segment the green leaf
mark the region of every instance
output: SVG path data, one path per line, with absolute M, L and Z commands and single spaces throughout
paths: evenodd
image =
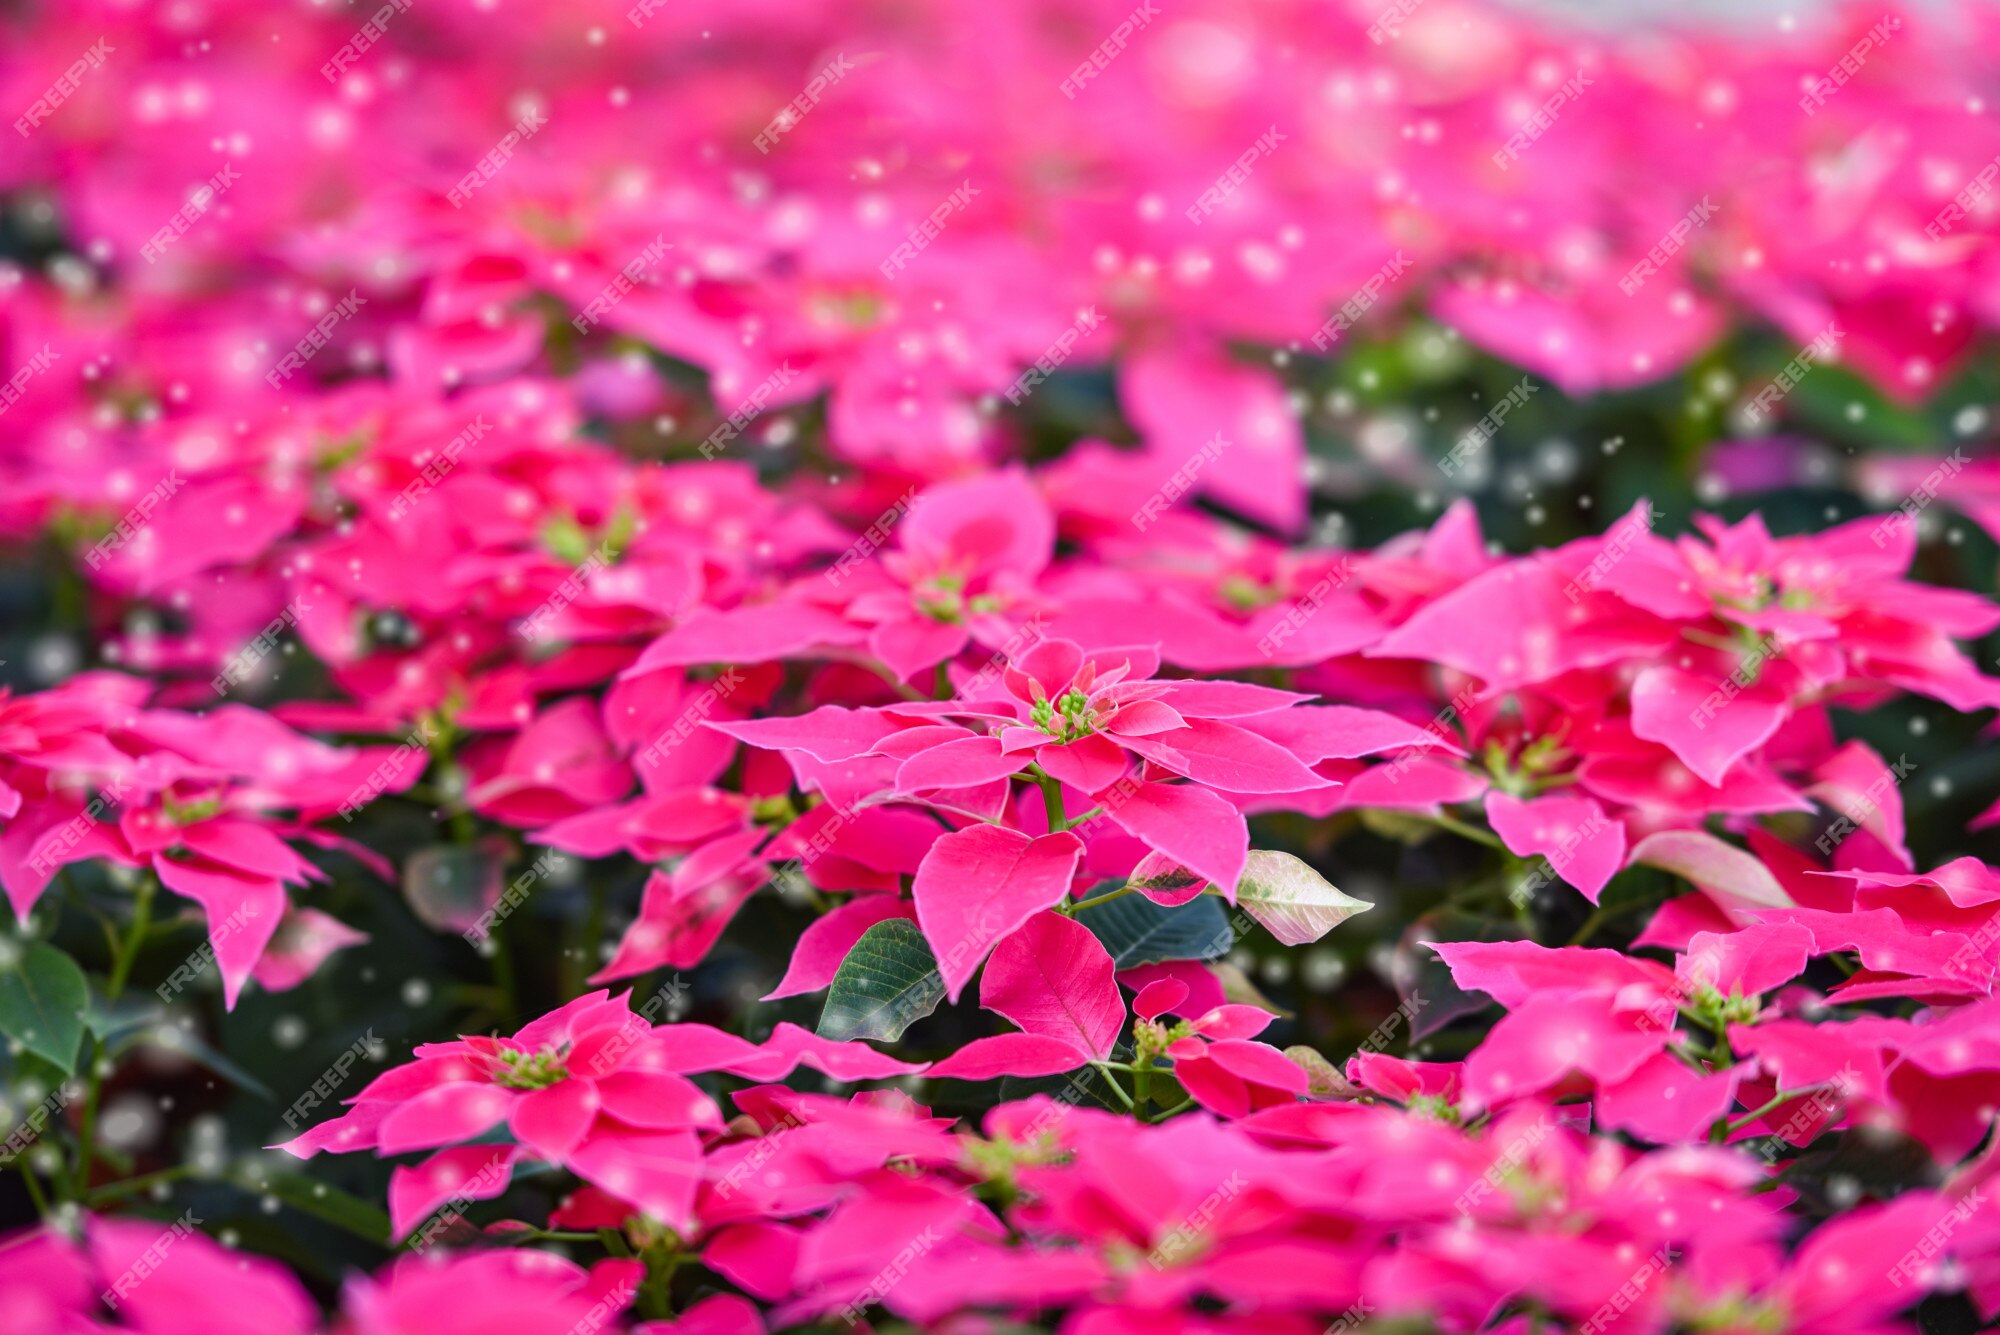
M 1284 945 L 1295 946 L 1312 943 L 1349 918 L 1374 907 L 1370 903 L 1353 898 L 1340 891 L 1303 860 L 1282 851 L 1252 850 L 1236 892 L 1237 903 Z
M 164 1014 L 163 1008 L 149 999 L 126 997 L 114 1004 L 94 991 L 86 1017 L 87 1031 L 103 1043 L 108 1055 L 116 1055 L 134 1042 L 148 1040 Z
M 81 968 L 65 952 L 41 942 L 0 942 L 0 1030 L 27 1050 L 56 1064 L 66 1074 L 73 1073 L 90 1003 L 89 985 Z
M 1284 1055 L 1308 1074 L 1310 1094 L 1317 1097 L 1350 1099 L 1358 1097 L 1360 1093 L 1346 1078 L 1339 1068 L 1314 1048 L 1304 1045 L 1295 1045 L 1283 1049 Z
M 300 1211 L 320 1219 L 355 1236 L 378 1244 L 395 1241 L 389 1216 L 375 1205 L 330 1185 L 300 1175 L 278 1174 L 259 1184 L 259 1189 Z
M 1249 975 L 1229 959 L 1210 961 L 1209 969 L 1222 989 L 1226 1001 L 1231 1004 L 1252 1005 L 1280 1018 L 1294 1018 L 1295 1013 L 1281 1006 L 1261 991 Z
M 162 1025 L 152 1033 L 152 1042 L 180 1053 L 206 1069 L 265 1101 L 273 1103 L 277 1101 L 272 1091 L 247 1070 L 193 1033 L 176 1026 Z
M 833 978 L 817 1033 L 830 1040 L 870 1039 L 889 1042 L 900 1038 L 909 1025 L 933 1012 L 947 991 L 930 948 L 916 925 L 900 917 L 875 924 L 858 940 Z
M 1404 812 L 1387 809 L 1363 807 L 1355 812 L 1364 828 L 1382 837 L 1413 847 L 1426 841 L 1437 834 L 1438 828 L 1434 823 Z
M 1206 895 L 1174 908 L 1164 907 L 1140 894 L 1128 894 L 1100 905 L 1079 904 L 1077 920 L 1085 924 L 1103 943 L 1119 970 L 1170 960 L 1203 960 L 1219 958 L 1234 944 L 1234 935 L 1219 899 Z

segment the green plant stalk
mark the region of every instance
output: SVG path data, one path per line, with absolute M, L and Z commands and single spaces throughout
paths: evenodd
M 1034 773 L 1041 788 L 1050 831 L 1059 832 L 1069 830 L 1069 824 L 1065 814 L 1058 779 L 1036 769 Z
M 28 1193 L 40 1217 L 46 1218 L 50 1212 L 50 1203 L 25 1153 L 18 1158 L 17 1165 L 26 1184 Z
M 94 1154 L 94 1139 L 107 1053 L 102 1037 L 92 1035 L 85 1098 L 79 1121 L 77 1158 L 69 1190 L 71 1198 L 82 1198 L 87 1191 Z M 156 877 L 149 873 L 141 878 L 136 894 L 132 923 L 119 941 L 106 982 L 106 1004 L 115 1003 L 121 996 L 150 925 L 152 904 L 157 885 Z

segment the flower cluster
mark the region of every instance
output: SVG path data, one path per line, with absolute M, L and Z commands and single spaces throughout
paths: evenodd
M 1933 501 L 2000 535 L 1994 459 L 1945 453 L 1920 428 L 1991 331 L 1994 24 L 1841 10 L 1756 35 L 1590 36 L 1466 0 L 1322 5 L 724 6 L 384 3 L 371 13 L 206 3 L 38 7 L 0 57 L 0 99 L 23 109 L 0 179 L 0 542 L 39 631 L 0 695 L 2 1176 L 40 1221 L 0 1240 L 0 1331 L 382 1335 L 756 1335 L 804 1326 L 1320 1335 L 1357 1329 L 1881 1332 L 1925 1310 L 1999 1318 L 2000 870 L 1977 851 L 2000 806 L 1932 838 L 1885 719 L 1979 727 L 2000 606 L 1927 543 Z M 1575 538 L 1511 551 L 1481 469 L 1553 411 L 1687 375 L 1745 430 L 1814 432 L 1836 394 L 1910 448 L 1852 466 L 1879 514 L 1668 502 L 1692 427 L 1648 407 L 1661 460 L 1622 458 Z M 1321 406 L 1380 380 L 1399 341 L 1429 346 L 1467 427 L 1437 458 Z M 240 1061 L 277 993 L 368 1028 L 274 1096 Z M 205 1150 L 146 1163 L 157 1121 L 207 1121 L 224 1079 L 288 1111 L 234 1179 Z M 205 1221 L 245 1189 L 366 1251 Z M 1336 506 L 1384 481 L 1416 501 L 1351 541 Z M 1271 998 L 1297 958 L 1325 965 L 1296 1010 Z M 379 1007 L 389 969 L 410 970 L 408 1032 Z M 184 900 L 207 942 L 161 950 Z M 1748 329 L 1781 348 L 1724 369 Z M 1769 455 L 1717 449 L 1732 477 Z

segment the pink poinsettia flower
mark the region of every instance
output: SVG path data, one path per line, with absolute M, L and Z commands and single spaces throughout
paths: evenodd
M 1753 927 L 1725 935 L 1697 933 L 1673 970 L 1611 950 L 1551 949 L 1528 943 L 1441 942 L 1434 945 L 1461 986 L 1487 993 L 1509 1010 L 1464 1063 L 1464 1090 L 1476 1106 L 1572 1087 L 1574 1076 L 1596 1089 L 1600 1117 L 1658 1142 L 1701 1140 L 1733 1104 L 1745 1070 L 1696 1068 L 1680 1061 L 1682 1011 L 1698 1016 L 1713 1031 L 1759 1018 L 1759 998 L 1800 975 L 1814 947 L 1813 936 L 1795 923 Z
M 443 1256 L 405 1256 L 372 1277 L 355 1277 L 344 1287 L 341 1335 L 468 1335 L 502 1329 L 521 1335 L 568 1335 L 575 1331 L 613 1328 L 629 1307 L 645 1274 L 639 1260 L 604 1260 L 588 1269 L 547 1251 L 521 1250 Z
M 878 545 L 872 528 L 824 574 L 824 594 L 807 583 L 807 596 L 824 603 L 838 602 L 845 616 L 868 626 L 867 651 L 902 680 L 956 657 L 976 637 L 989 647 L 1004 644 L 1033 594 L 1034 584 L 1053 556 L 1055 524 L 1038 491 L 1019 470 L 979 478 L 933 485 L 910 498 L 901 517 L 876 521 L 893 523 L 893 547 L 872 560 L 864 556 L 864 545 Z
M 504 1189 L 515 1161 L 525 1156 L 563 1165 L 664 1220 L 686 1219 L 694 1186 L 687 1167 L 699 1158 L 694 1132 L 721 1126 L 721 1114 L 709 1098 L 665 1063 L 647 1041 L 651 1028 L 620 998 L 599 990 L 527 1025 L 510 1039 L 476 1038 L 419 1046 L 414 1063 L 387 1071 L 358 1093 L 344 1117 L 320 1125 L 282 1147 L 299 1156 L 370 1149 L 384 1156 L 457 1145 L 504 1126 L 514 1144 L 451 1149 L 414 1169 L 398 1169 L 391 1190 L 391 1216 L 399 1237 L 465 1187 L 468 1177 L 481 1176 L 487 1196 Z M 478 1175 L 465 1172 L 470 1157 L 485 1161 Z
M 1031 765 L 1083 793 L 1097 796 L 1126 776 L 1136 756 L 1161 770 L 1225 792 L 1244 793 L 1303 790 L 1326 785 L 1286 751 L 1235 722 L 1286 709 L 1310 697 L 1241 683 L 1154 679 L 1159 658 L 1145 650 L 1086 652 L 1072 640 L 1042 640 L 1012 659 L 999 680 L 1005 692 L 927 712 L 966 714 L 992 726 L 990 734 L 939 738 L 908 756 L 896 775 L 899 792 L 963 787 L 1013 775 Z
M 9 1330 L 47 1332 L 53 1335 L 95 1335 L 99 1331 L 130 1330 L 152 1335 L 193 1335 L 204 1330 L 226 1335 L 314 1335 L 320 1328 L 318 1311 L 298 1281 L 278 1263 L 224 1247 L 200 1231 L 191 1215 L 164 1222 L 84 1215 L 79 1220 L 79 1239 L 46 1228 L 20 1233 L 0 1243 L 0 1315 Z
M 616 756 L 591 703 L 574 698 L 557 704 L 541 714 L 509 740 L 482 739 L 467 747 L 463 759 L 470 779 L 466 799 L 475 810 L 504 822 L 533 828 L 624 797 L 632 785 L 632 770 Z
M 722 1070 L 760 1080 L 781 1080 L 803 1061 L 838 1079 L 875 1079 L 924 1069 L 880 1055 L 863 1043 L 832 1042 L 783 1023 L 762 1046 L 698 1024 L 655 1027 L 630 1009 L 627 996 L 598 991 L 577 999 L 525 1026 L 510 1038 L 470 1038 L 418 1046 L 413 1062 L 382 1073 L 349 1102 L 349 1111 L 279 1147 L 299 1157 L 369 1150 L 383 1156 L 434 1149 L 427 1161 L 392 1174 L 389 1213 L 401 1237 L 451 1199 L 489 1200 L 506 1190 L 516 1166 L 529 1159 L 564 1166 L 611 1197 L 676 1229 L 691 1230 L 702 1176 L 702 1136 L 723 1130 L 721 1110 L 688 1076 Z M 505 1129 L 508 1140 L 489 1143 L 490 1133 Z

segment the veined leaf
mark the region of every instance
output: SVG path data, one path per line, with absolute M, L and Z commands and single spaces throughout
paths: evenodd
M 1234 934 L 1219 899 L 1205 895 L 1177 907 L 1164 907 L 1139 894 L 1130 894 L 1097 906 L 1081 900 L 1075 918 L 1098 936 L 1120 970 L 1168 960 L 1204 960 L 1222 957 L 1234 943 Z
M 1372 909 L 1373 905 L 1342 893 L 1302 859 L 1281 851 L 1251 850 L 1243 879 L 1237 887 L 1237 903 L 1281 942 L 1292 947 L 1314 942 L 1349 918 Z
M 83 971 L 66 953 L 43 942 L 0 942 L 0 1031 L 29 1051 L 60 1067 L 65 1074 L 73 1073 L 90 1003 L 89 987 Z
M 821 1037 L 837 1041 L 857 1039 L 898 1040 L 909 1025 L 933 1012 L 945 994 L 945 986 L 930 948 L 916 924 L 899 917 L 875 924 L 859 939 L 843 961 L 832 982 L 817 1032 Z

